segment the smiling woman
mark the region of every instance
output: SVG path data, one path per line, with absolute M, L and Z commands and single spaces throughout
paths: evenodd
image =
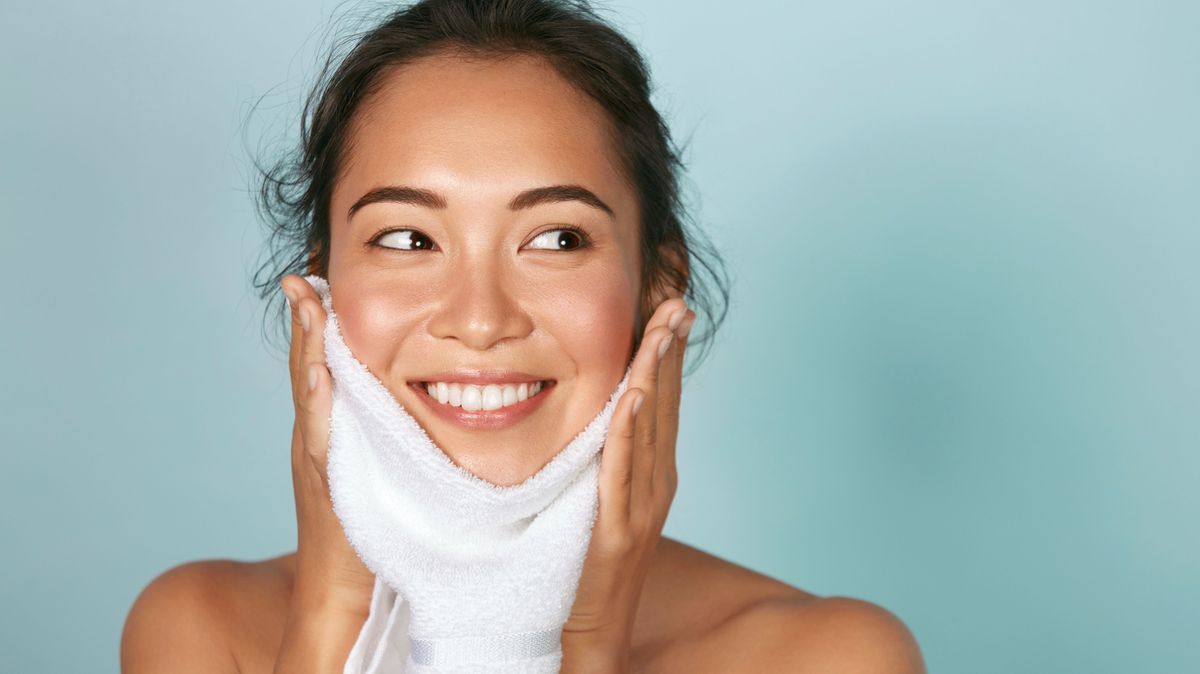
M 674 459 L 685 350 L 693 322 L 703 313 L 707 328 L 690 341 L 706 346 L 725 315 L 728 291 L 720 259 L 686 223 L 678 186 L 682 166 L 663 119 L 651 103 L 648 70 L 634 46 L 581 2 L 538 0 L 429 0 L 397 11 L 357 39 L 347 56 L 330 60 L 306 106 L 298 151 L 263 172 L 259 204 L 271 227 L 271 258 L 255 282 L 270 303 L 282 288 L 291 309 L 290 367 L 296 411 L 291 450 L 299 535 L 298 551 L 260 562 L 201 561 L 168 570 L 145 589 L 128 617 L 122 647 L 123 671 L 237 671 L 246 672 L 357 671 L 347 659 L 370 643 L 365 627 L 389 597 L 348 540 L 331 504 L 328 465 L 332 386 L 323 333 L 333 308 L 343 343 L 456 467 L 498 489 L 530 485 L 599 412 L 629 370 L 629 388 L 619 398 L 599 460 L 598 505 L 585 559 L 571 609 L 553 629 L 553 670 L 567 672 L 922 671 L 921 656 L 905 626 L 880 606 L 844 597 L 823 598 L 660 535 L 676 486 Z M 329 305 L 300 275 L 327 280 Z

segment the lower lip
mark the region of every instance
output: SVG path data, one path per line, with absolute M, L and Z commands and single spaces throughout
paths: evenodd
M 551 381 L 543 384 L 542 388 L 537 394 L 515 404 L 492 410 L 467 411 L 460 407 L 442 403 L 430 396 L 423 383 L 410 383 L 409 385 L 434 413 L 443 419 L 467 429 L 478 430 L 496 430 L 515 425 L 541 406 L 548 392 L 554 388 L 556 382 Z

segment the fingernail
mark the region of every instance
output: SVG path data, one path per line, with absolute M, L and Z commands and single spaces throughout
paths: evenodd
M 676 331 L 687 312 L 687 308 L 683 308 L 676 311 L 670 318 L 668 322 L 668 326 L 672 332 Z
M 309 367 L 308 376 L 308 390 L 311 391 L 314 389 L 317 381 L 317 365 L 314 364 Z
M 682 328 L 679 334 L 679 338 L 686 338 L 690 332 L 697 316 L 693 313 L 691 317 L 687 320 L 685 324 Z
M 632 409 L 632 414 L 636 416 L 643 402 L 645 397 L 645 393 L 640 393 L 636 399 L 633 404 Z
M 309 317 L 307 312 L 301 309 L 300 314 L 301 321 L 303 329 L 306 333 L 309 329 Z
M 672 338 L 673 337 L 669 335 L 667 338 L 663 339 L 658 348 L 657 356 L 660 361 L 670 346 Z
M 288 305 L 289 311 L 293 309 L 295 303 L 291 293 L 285 287 L 281 286 L 281 290 L 285 296 L 286 301 Z

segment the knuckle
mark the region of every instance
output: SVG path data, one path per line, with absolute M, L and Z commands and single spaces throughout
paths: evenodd
M 296 401 L 296 409 L 297 417 L 300 423 L 302 433 L 307 433 L 310 416 L 310 407 L 305 395 L 299 395 Z
M 646 428 L 643 434 L 643 440 L 648 444 L 652 445 L 657 443 L 658 437 L 657 429 L 654 423 L 646 424 Z
M 672 396 L 662 404 L 662 410 L 669 416 L 676 416 L 680 409 L 680 402 L 676 397 Z

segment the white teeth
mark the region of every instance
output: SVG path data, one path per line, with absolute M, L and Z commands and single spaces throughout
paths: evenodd
M 490 384 L 485 386 L 482 392 L 482 409 L 489 410 L 497 409 L 501 406 L 503 398 L 501 391 L 500 386 L 494 384 Z
M 517 385 L 490 384 L 483 386 L 443 382 L 429 382 L 424 385 L 427 393 L 441 403 L 461 407 L 466 411 L 492 410 L 516 404 L 538 393 L 543 387 L 542 382 L 524 383 Z
M 474 385 L 463 386 L 461 406 L 464 410 L 471 411 L 478 411 L 482 406 L 482 394 L 480 388 Z

